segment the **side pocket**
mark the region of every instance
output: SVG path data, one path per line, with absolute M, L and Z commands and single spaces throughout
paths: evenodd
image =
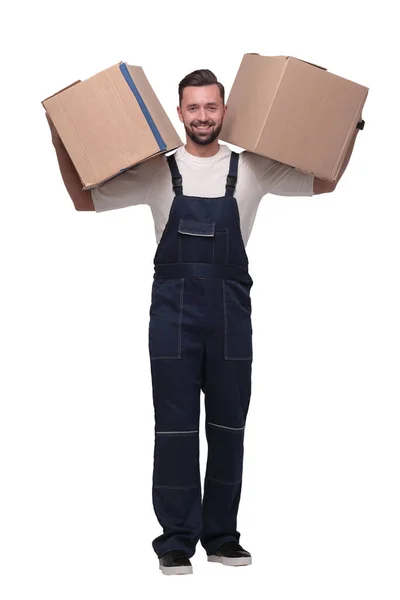
M 155 296 L 161 288 L 168 280 L 169 279 L 158 278 L 158 277 L 154 279 L 152 285 L 151 298 L 152 302 Z
M 183 309 L 184 279 L 168 279 L 163 282 L 157 283 L 158 287 L 156 287 L 152 294 L 152 300 L 150 310 L 149 335 L 149 352 L 151 360 L 156 359 L 181 359 L 181 341 Z
M 249 291 L 245 285 L 238 281 L 234 280 L 222 280 L 225 336 L 224 343 L 224 356 L 226 360 L 252 360 L 252 343 L 251 300 Z

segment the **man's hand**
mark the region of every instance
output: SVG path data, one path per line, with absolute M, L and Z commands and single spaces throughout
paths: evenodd
M 74 204 L 76 210 L 81 211 L 94 211 L 95 209 L 90 190 L 83 190 L 81 180 L 71 159 L 68 154 L 66 149 L 47 111 L 45 113 L 51 132 L 53 144 L 55 148 L 62 177 L 67 190 Z

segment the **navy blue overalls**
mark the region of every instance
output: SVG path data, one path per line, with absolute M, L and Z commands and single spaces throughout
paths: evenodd
M 155 438 L 152 494 L 155 513 L 164 532 L 152 542 L 158 558 L 170 550 L 182 549 L 190 559 L 199 539 L 207 554 L 212 554 L 226 541 L 239 541 L 240 533 L 236 530 L 237 516 L 241 492 L 244 431 L 251 393 L 252 333 L 250 288 L 254 284 L 248 272 L 248 261 L 241 233 L 238 206 L 234 194 L 237 177 L 239 155 L 232 152 L 225 196 L 212 198 L 183 195 L 183 184 L 174 155 L 168 157 L 175 195 L 168 220 L 155 254 L 149 328 L 149 345 L 155 418 Z M 208 453 L 202 501 L 199 459 L 200 390 L 205 395 L 205 415 Z

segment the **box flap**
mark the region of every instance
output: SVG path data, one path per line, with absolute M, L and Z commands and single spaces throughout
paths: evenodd
M 305 63 L 315 67 L 322 70 L 326 71 L 328 70 L 324 67 L 318 65 L 314 63 L 308 62 L 310 61 L 305 61 L 305 60 L 294 57 L 289 56 L 288 58 L 295 59 L 293 60 L 298 60 Z
M 79 83 L 81 83 L 81 80 L 78 80 L 76 81 L 70 85 L 60 90 L 54 94 L 53 94 L 42 101 L 42 105 L 44 106 L 44 102 L 45 102 L 51 98 L 64 91 L 78 84 Z
M 292 59 L 299 60 L 306 63 L 323 70 L 328 70 L 324 67 L 322 67 L 314 63 L 288 55 L 281 55 L 278 57 L 283 57 L 287 59 Z M 255 55 L 260 56 L 260 54 L 258 53 L 246 53 L 250 55 Z M 269 58 L 278 58 L 276 57 L 264 56 L 262 57 Z

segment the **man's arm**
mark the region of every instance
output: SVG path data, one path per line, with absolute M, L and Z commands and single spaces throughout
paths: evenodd
M 356 128 L 353 134 L 349 147 L 342 165 L 337 178 L 334 182 L 331 182 L 316 178 L 314 178 L 313 191 L 314 195 L 333 192 L 346 169 L 353 151 L 357 135 L 360 130 L 359 128 Z
M 55 148 L 61 174 L 66 188 L 74 204 L 76 210 L 81 211 L 94 211 L 95 209 L 90 190 L 83 190 L 81 181 L 77 171 L 63 144 L 59 135 L 47 112 L 46 115 L 52 134 L 52 141 Z

